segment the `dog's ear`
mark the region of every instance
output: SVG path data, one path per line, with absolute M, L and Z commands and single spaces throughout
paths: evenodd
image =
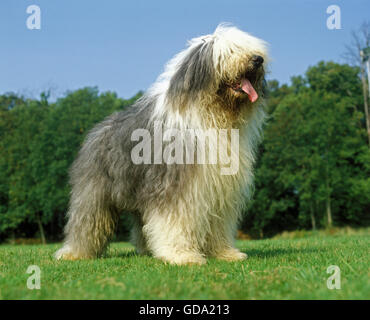
M 213 41 L 204 42 L 191 49 L 179 66 L 178 69 L 170 81 L 168 92 L 169 99 L 185 99 L 194 98 L 200 91 L 208 89 L 214 78 L 213 53 Z

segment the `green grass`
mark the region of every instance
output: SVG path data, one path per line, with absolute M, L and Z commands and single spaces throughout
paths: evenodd
M 369 266 L 370 229 L 364 229 L 360 232 L 329 235 L 324 233 L 304 234 L 303 238 L 279 237 L 275 239 L 247 241 L 238 241 L 236 245 L 250 256 L 246 261 L 230 263 L 211 259 L 203 266 L 177 266 L 167 265 L 150 257 L 142 257 L 135 254 L 131 245 L 124 243 L 115 243 L 111 245 L 106 257 L 95 260 L 81 261 L 55 261 L 52 256 L 60 245 L 0 245 L 0 299 L 366 299 L 370 299 Z M 41 269 L 41 290 L 28 290 L 26 284 L 29 275 L 25 273 L 29 265 L 38 265 Z M 329 265 L 338 265 L 341 271 L 341 290 L 331 290 L 327 288 L 326 281 L 329 276 L 326 272 Z

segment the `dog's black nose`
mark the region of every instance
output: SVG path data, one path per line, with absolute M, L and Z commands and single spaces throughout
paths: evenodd
M 254 55 L 252 58 L 253 65 L 256 67 L 259 67 L 264 61 L 263 57 L 258 55 Z

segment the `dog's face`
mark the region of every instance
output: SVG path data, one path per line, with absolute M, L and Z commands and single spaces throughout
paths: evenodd
M 236 72 L 221 79 L 219 83 L 217 93 L 221 98 L 225 98 L 228 100 L 232 100 L 242 102 L 248 102 L 252 104 L 265 95 L 266 87 L 264 63 L 264 57 L 255 53 L 254 55 L 245 58 L 246 63 L 242 63 L 240 69 Z
M 246 33 L 234 27 L 229 27 L 219 26 L 213 34 L 197 38 L 190 41 L 190 45 L 188 49 L 181 53 L 175 58 L 177 66 L 175 72 L 170 81 L 168 92 L 169 96 L 174 99 L 178 99 L 184 102 L 193 101 L 198 98 L 209 99 L 212 94 L 214 98 L 220 98 L 226 105 L 230 104 L 234 105 L 245 104 L 252 105 L 265 94 L 265 85 L 264 76 L 268 57 L 265 42 Z
M 213 61 L 216 72 L 216 79 L 218 87 L 217 94 L 235 101 L 254 103 L 265 94 L 265 68 L 267 61 L 267 52 L 265 42 L 235 28 L 227 28 L 221 26 L 214 32 Z

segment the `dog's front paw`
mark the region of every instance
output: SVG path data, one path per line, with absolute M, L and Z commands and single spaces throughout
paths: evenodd
M 201 265 L 206 264 L 206 260 L 201 254 L 197 253 L 182 253 L 180 254 L 168 255 L 160 257 L 157 258 L 159 258 L 165 262 L 170 264 L 177 265 Z
M 228 248 L 217 253 L 215 256 L 218 259 L 229 261 L 239 261 L 247 259 L 248 255 L 244 253 L 239 251 L 238 249 L 232 248 Z

